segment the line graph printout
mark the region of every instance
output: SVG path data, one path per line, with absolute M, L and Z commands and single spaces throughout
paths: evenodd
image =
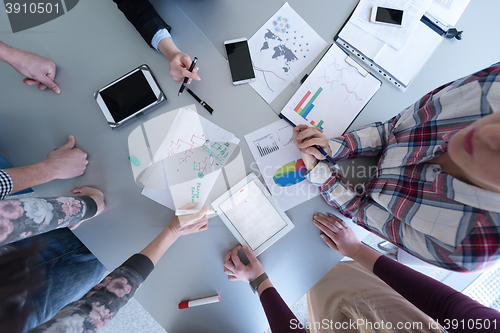
M 198 202 L 200 208 L 204 204 L 218 177 L 222 168 L 226 163 L 239 142 L 238 138 L 199 115 L 195 110 L 187 107 L 178 110 L 177 114 L 166 135 L 153 153 L 153 162 L 140 179 L 144 186 L 143 194 L 148 197 L 172 209 L 178 209 L 190 202 Z
M 280 113 L 296 125 L 304 124 L 322 129 L 327 137 L 331 138 L 342 135 L 363 108 L 381 86 L 381 82 L 356 63 L 343 51 L 334 43 L 302 85 Z
M 293 127 L 286 121 L 282 119 L 244 136 L 265 182 L 277 206 L 285 211 L 298 205 L 318 195 L 319 191 L 317 187 L 308 181 L 303 177 L 294 181 L 290 180 L 292 175 L 291 164 L 293 164 L 293 171 L 299 173 L 298 167 L 296 161 L 300 160 L 301 156 L 296 147 L 293 141 Z M 280 148 L 263 156 L 254 142 L 258 142 L 264 138 L 272 138 L 273 144 Z M 284 166 L 290 164 L 290 168 L 283 168 Z
M 255 72 L 256 80 L 250 84 L 264 99 L 267 103 L 271 103 L 293 80 L 297 76 L 324 50 L 327 44 L 286 2 L 248 41 Z

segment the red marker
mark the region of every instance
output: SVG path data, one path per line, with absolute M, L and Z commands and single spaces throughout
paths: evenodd
M 216 296 L 208 297 L 205 298 L 188 301 L 186 301 L 179 303 L 178 307 L 179 309 L 183 309 L 201 305 L 204 305 L 212 303 L 219 302 L 220 301 L 220 297 L 221 296 L 217 295 Z

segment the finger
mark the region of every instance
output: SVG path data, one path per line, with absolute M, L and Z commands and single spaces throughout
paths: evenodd
M 226 267 L 224 267 L 224 273 L 230 275 L 234 275 L 234 272 L 228 268 Z
M 320 235 L 324 242 L 334 251 L 338 253 L 340 251 L 336 245 L 330 238 L 325 235 L 322 234 Z
M 318 214 L 320 215 L 315 216 L 315 220 L 320 223 L 324 225 L 327 228 L 331 230 L 335 233 L 341 232 L 340 231 L 340 230 L 336 224 L 335 225 L 336 221 L 332 219 L 331 219 L 326 216 L 322 214 Z
M 192 202 L 188 203 L 180 208 L 182 210 L 192 209 L 196 207 L 198 204 L 198 202 Z
M 232 251 L 231 256 L 232 262 L 233 260 L 234 265 L 236 268 L 239 267 L 244 266 L 238 256 L 238 250 L 242 247 L 240 246 L 236 246 Z
M 41 83 L 36 80 L 35 80 L 29 78 L 25 78 L 24 80 L 23 78 L 23 83 L 25 83 L 25 84 L 30 86 L 31 85 L 35 85 Z
M 38 89 L 42 91 L 46 89 L 48 87 L 43 84 L 41 82 L 38 87 Z
M 195 221 L 201 220 L 205 217 L 206 217 L 208 210 L 208 205 L 207 205 L 203 207 L 200 212 L 197 213 L 192 215 L 192 219 Z
M 319 137 L 322 135 L 313 127 L 307 127 L 307 128 L 302 130 L 297 136 L 298 139 L 303 139 L 308 138 Z
M 308 147 L 305 151 L 306 153 L 311 155 L 318 160 L 322 160 L 326 158 L 325 157 L 319 150 L 314 147 Z
M 234 281 L 238 280 L 236 276 L 230 275 L 228 275 L 228 280 L 230 281 Z
M 296 126 L 293 130 L 294 136 L 296 136 L 304 130 L 308 128 L 308 126 L 303 124 Z
M 326 227 L 322 224 L 316 221 L 314 223 L 316 227 L 317 227 L 326 235 L 330 238 L 333 239 L 336 237 L 335 233 L 333 231 Z
M 78 148 L 74 148 L 73 150 L 78 153 L 82 155 L 82 158 L 83 156 L 86 160 L 88 155 L 87 154 L 87 153 L 82 150 Z
M 186 77 L 192 80 L 195 80 L 200 81 L 201 79 L 198 75 L 186 69 L 182 69 L 181 71 L 181 75 L 185 78 Z
M 243 248 L 243 250 L 245 254 L 249 260 L 251 264 L 258 262 L 258 260 L 252 252 L 248 247 L 249 246 L 244 245 Z
M 230 258 L 224 262 L 224 267 L 234 272 L 237 270 Z M 230 252 L 229 253 L 230 255 Z
M 328 214 L 329 217 L 334 219 L 338 222 L 345 228 L 349 228 L 348 224 L 344 220 L 337 216 L 331 213 Z
M 75 143 L 75 139 L 73 135 L 69 135 L 64 145 L 59 148 L 63 148 L 70 149 L 74 148 Z
M 320 147 L 324 148 L 326 141 L 324 138 L 310 136 L 304 140 L 300 146 L 300 148 L 306 148 L 316 146 L 316 145 Z
M 52 66 L 52 67 L 48 69 L 46 73 L 35 77 L 38 81 L 46 86 L 57 94 L 60 94 L 60 90 L 58 86 L 54 83 L 55 73 L 55 65 Z

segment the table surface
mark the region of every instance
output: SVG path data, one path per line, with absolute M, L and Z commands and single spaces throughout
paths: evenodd
M 63 144 L 68 134 L 75 134 L 77 146 L 88 153 L 89 165 L 84 175 L 75 179 L 54 181 L 34 188 L 40 196 L 67 195 L 73 187 L 86 185 L 98 187 L 105 193 L 107 207 L 103 213 L 78 228 L 75 233 L 108 269 L 112 270 L 134 253 L 138 252 L 156 236 L 172 217 L 173 212 L 141 195 L 141 189 L 135 185 L 128 157 L 127 137 L 137 126 L 161 114 L 194 103 L 188 94 L 177 97 L 178 86 L 170 78 L 166 59 L 146 45 L 140 36 L 111 1 L 83 0 L 71 11 L 55 20 L 30 30 L 14 34 L 10 30 L 6 13 L 0 11 L 0 39 L 10 45 L 45 56 L 57 64 L 57 82 L 62 91 L 61 95 L 39 91 L 33 87 L 25 87 L 19 74 L 5 64 L 0 64 L 0 94 L 1 98 L 0 153 L 14 166 L 30 164 L 42 160 L 50 150 Z M 223 49 L 223 40 L 241 37 L 249 37 L 283 5 L 284 0 L 177 0 L 154 2 L 161 16 L 173 27 L 172 36 L 179 48 L 193 57 L 198 56 L 202 81 L 193 83 L 192 88 L 216 110 L 212 117 L 197 104 L 199 114 L 238 136 L 245 165 L 245 173 L 258 172 L 243 136 L 279 119 L 277 115 L 298 87 L 290 85 L 270 106 L 248 85 L 233 87 Z M 238 243 L 219 218 L 213 218 L 207 231 L 179 239 L 167 252 L 148 279 L 136 294 L 136 298 L 168 332 L 262 332 L 268 324 L 258 300 L 244 282 L 228 282 L 223 270 L 223 255 Z M 463 41 L 444 41 L 404 93 L 385 83 L 352 125 L 356 128 L 374 121 L 383 121 L 393 116 L 433 88 L 497 62 L 500 51 L 500 43 L 489 43 L 500 28 L 500 21 L 496 16 L 500 9 L 500 2 L 493 0 L 472 1 L 456 26 L 465 32 Z M 324 245 L 311 221 L 312 213 L 333 211 L 320 196 L 286 212 L 296 227 L 259 257 L 271 279 L 287 303 L 291 305 L 341 259 Z M 168 98 L 167 102 L 140 120 L 117 131 L 111 131 L 92 96 L 94 91 L 142 63 L 149 65 Z M 331 41 L 356 4 L 355 0 L 333 1 L 310 1 L 290 0 L 290 4 L 327 42 Z M 185 310 L 176 310 L 180 300 L 208 296 L 220 293 L 221 303 Z

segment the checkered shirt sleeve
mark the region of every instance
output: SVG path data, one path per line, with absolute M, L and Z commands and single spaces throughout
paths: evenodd
M 2 200 L 13 191 L 13 182 L 9 174 L 2 170 L 0 170 L 0 200 Z

